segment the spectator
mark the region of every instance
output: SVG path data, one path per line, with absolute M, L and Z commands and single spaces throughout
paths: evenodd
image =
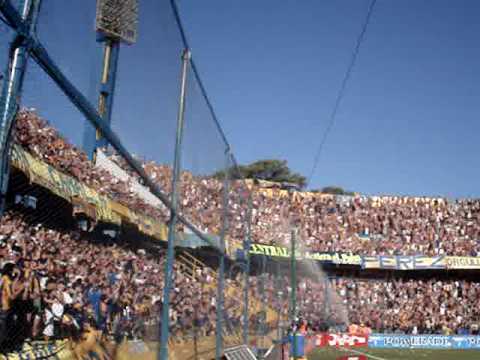
M 159 327 L 163 278 L 163 250 L 137 251 L 131 243 L 116 243 L 95 239 L 92 233 L 69 229 L 48 228 L 42 223 L 33 224 L 20 211 L 10 210 L 0 221 L 0 264 L 2 269 L 0 323 L 0 348 L 13 339 L 71 337 L 91 326 L 120 341 L 124 336 L 146 338 Z M 480 200 L 467 199 L 452 201 L 440 198 L 335 196 L 302 192 L 291 195 L 279 189 L 248 188 L 243 181 L 234 181 L 229 188 L 227 212 L 223 208 L 223 182 L 211 177 L 197 176 L 185 171 L 181 175 L 179 210 L 203 232 L 220 234 L 225 213 L 228 217 L 227 240 L 241 242 L 247 235 L 248 200 L 252 200 L 252 237 L 254 242 L 277 245 L 288 244 L 292 223 L 299 227 L 300 239 L 310 251 L 347 252 L 362 255 L 396 254 L 451 255 L 477 256 L 480 249 Z M 305 278 L 299 281 L 297 292 L 299 311 L 316 329 L 331 327 L 344 328 L 351 323 L 385 332 L 424 333 L 478 333 L 480 284 L 472 281 L 427 279 L 419 280 L 386 279 L 368 280 L 345 277 L 328 282 Z M 89 162 L 85 154 L 66 142 L 55 130 L 31 111 L 21 111 L 16 124 L 15 141 L 33 155 L 135 211 L 149 215 L 166 222 L 170 213 L 143 200 L 132 190 L 132 182 L 120 180 Z M 170 317 L 171 331 L 179 336 L 191 332 L 193 324 L 201 335 L 213 335 L 216 325 L 217 305 L 213 271 L 206 267 L 187 276 L 177 263 L 172 274 L 173 286 Z M 269 275 L 262 279 L 251 276 L 252 295 L 287 315 L 289 295 L 293 292 L 286 277 L 281 280 L 285 286 L 280 293 L 273 277 Z M 168 193 L 171 188 L 171 170 L 168 166 L 147 162 L 142 165 L 150 178 Z M 226 298 L 224 312 L 229 324 L 238 325 L 242 322 L 237 300 Z M 253 324 L 261 322 L 262 314 L 256 312 L 250 319 Z M 128 171 L 122 159 L 114 154 L 110 158 Z M 226 286 L 235 286 L 239 281 L 231 278 Z M 139 178 L 130 171 L 133 181 Z M 177 230 L 186 231 L 180 223 Z

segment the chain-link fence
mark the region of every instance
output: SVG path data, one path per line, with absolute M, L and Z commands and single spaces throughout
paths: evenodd
M 297 214 L 302 200 L 290 185 L 259 184 L 244 177 L 220 125 L 191 54 L 174 1 L 139 2 L 139 23 L 137 43 L 127 46 L 94 31 L 95 1 L 74 5 L 61 1 L 25 0 L 13 7 L 13 1 L 0 2 L 0 9 L 8 26 L 0 28 L 1 44 L 6 50 L 3 61 L 17 62 L 3 73 L 2 154 L 2 181 L 9 190 L 3 192 L 6 212 L 0 223 L 2 280 L 2 305 L 0 321 L 0 344 L 2 353 L 107 352 L 111 355 L 141 352 L 162 358 L 220 358 L 226 348 L 248 343 L 262 353 L 287 333 L 292 323 L 304 318 L 320 329 L 342 324 L 342 308 L 334 287 L 316 263 L 304 257 L 308 245 L 308 230 Z M 32 55 L 27 67 L 15 55 Z M 13 142 L 5 141 L 13 126 Z M 17 39 L 10 27 L 22 35 Z M 17 14 L 23 8 L 23 20 Z M 23 107 L 6 106 L 9 102 Z
M 144 352 L 164 358 L 220 357 L 226 347 L 244 343 L 263 312 L 260 305 L 265 298 L 250 290 L 249 249 L 253 197 L 251 187 L 235 172 L 236 164 L 190 54 L 174 3 L 169 1 L 139 1 L 139 24 L 137 42 L 128 47 L 95 32 L 94 24 L 96 1 L 72 4 L 60 1 L 25 0 L 15 6 L 13 1 L 2 2 L 0 9 L 8 24 L 0 28 L 3 61 L 11 60 L 9 46 L 15 30 L 30 41 L 28 49 L 22 41 L 15 46 L 32 56 L 26 68 L 18 67 L 18 76 L 26 81 L 13 92 L 4 91 L 2 106 L 8 98 L 21 106 L 15 114 L 13 144 L 2 144 L 4 153 L 10 152 L 11 169 L 6 195 L 6 211 L 1 221 L 2 308 L 0 314 L 0 347 L 2 353 L 41 354 L 104 352 L 112 354 Z M 2 88 L 18 80 L 2 71 Z M 38 23 L 38 31 L 22 32 L 28 23 Z M 23 20 L 16 15 L 23 5 L 27 8 Z M 5 116 L 3 129 L 9 128 Z M 253 307 L 245 305 L 248 298 Z

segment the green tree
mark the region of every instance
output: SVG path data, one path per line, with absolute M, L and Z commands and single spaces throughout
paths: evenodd
M 354 192 L 346 190 L 341 187 L 337 186 L 326 186 L 319 190 L 311 190 L 314 192 L 320 192 L 325 194 L 340 195 L 350 195 L 350 196 L 354 195 Z
M 240 165 L 234 169 L 230 169 L 231 176 L 235 179 L 252 179 L 263 180 L 282 183 L 290 183 L 298 185 L 301 188 L 305 187 L 306 183 L 306 177 L 298 173 L 294 172 L 290 169 L 286 160 L 268 159 L 256 161 L 248 165 Z M 224 177 L 225 173 L 221 171 L 214 174 L 215 177 L 220 178 Z

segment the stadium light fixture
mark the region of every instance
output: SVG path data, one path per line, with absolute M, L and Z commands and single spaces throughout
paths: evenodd
M 131 44 L 135 43 L 137 39 L 138 17 L 138 0 L 98 0 L 97 3 L 96 26 L 96 31 L 102 33 L 108 38 L 123 42 L 127 44 Z
M 138 15 L 138 0 L 97 0 L 96 24 L 97 38 L 98 42 L 105 42 L 104 50 L 99 99 L 98 106 L 98 112 L 107 123 L 110 124 L 116 83 L 117 71 L 120 47 L 121 43 L 132 45 L 137 41 Z M 85 141 L 84 147 L 87 151 L 89 158 L 96 162 L 96 154 L 97 148 L 109 147 L 101 132 L 97 127 L 95 135 L 87 129 L 87 134 Z M 94 135 L 93 148 L 91 140 Z

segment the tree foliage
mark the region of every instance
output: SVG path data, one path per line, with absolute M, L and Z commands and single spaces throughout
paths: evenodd
M 312 192 L 318 192 L 326 194 L 339 195 L 347 195 L 351 196 L 355 195 L 355 193 L 351 191 L 346 190 L 341 187 L 337 186 L 327 186 L 317 190 L 312 190 Z
M 265 160 L 259 160 L 247 165 L 240 165 L 234 169 L 230 169 L 230 176 L 234 179 L 252 179 L 263 180 L 281 183 L 289 183 L 298 185 L 301 188 L 305 187 L 306 183 L 306 177 L 298 173 L 294 172 L 290 169 L 286 160 L 267 159 Z M 223 171 L 219 171 L 214 176 L 218 178 L 224 178 L 225 174 Z

